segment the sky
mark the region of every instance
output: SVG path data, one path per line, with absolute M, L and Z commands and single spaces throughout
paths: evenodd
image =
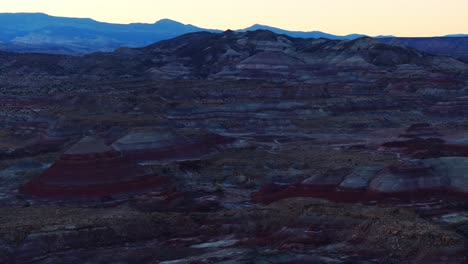
M 290 30 L 307 31 L 317 30 L 339 35 L 358 33 L 374 36 L 379 35 L 414 36 L 437 36 L 451 34 L 468 33 L 468 0 L 286 0 L 152 0 L 0 0 L 0 12 L 40 12 L 55 16 L 76 17 L 88 17 L 99 21 L 117 23 L 130 23 L 135 22 L 152 23 L 163 18 L 168 18 L 187 24 L 192 24 L 200 27 L 223 30 L 244 28 L 256 24 L 262 24 Z

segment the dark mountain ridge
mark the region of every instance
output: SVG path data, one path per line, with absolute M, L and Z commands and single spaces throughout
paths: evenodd
M 451 58 L 433 55 L 399 45 L 389 45 L 372 38 L 365 37 L 353 40 L 305 39 L 276 34 L 270 31 L 256 30 L 258 31 L 213 33 L 205 32 L 191 33 L 168 40 L 161 41 L 142 48 L 122 48 L 112 52 L 99 52 L 79 57 L 59 55 L 0 53 L 1 68 L 0 74 L 5 83 L 32 80 L 29 84 L 34 85 L 38 82 L 47 82 L 48 78 L 94 80 L 132 78 L 165 79 L 254 79 L 274 81 L 303 82 L 308 83 L 319 82 L 326 83 L 355 81 L 364 82 L 373 82 L 377 76 L 379 80 L 406 78 L 428 78 L 432 76 L 439 78 L 444 73 L 454 76 L 465 75 L 468 71 L 468 65 Z

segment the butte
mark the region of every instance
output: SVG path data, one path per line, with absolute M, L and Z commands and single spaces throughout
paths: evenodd
M 160 187 L 167 181 L 146 171 L 143 167 L 123 156 L 122 153 L 105 144 L 102 140 L 91 137 L 85 137 L 68 150 L 48 169 L 37 177 L 32 180 L 20 189 L 20 193 L 27 196 L 46 197 L 83 198 L 95 198 L 99 197 L 127 195 Z

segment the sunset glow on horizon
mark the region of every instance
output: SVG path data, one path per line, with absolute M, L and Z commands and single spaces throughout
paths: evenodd
M 75 17 L 88 17 L 102 22 L 123 23 L 141 22 L 146 23 L 152 23 L 163 18 L 171 19 L 205 28 L 218 29 L 238 29 L 247 27 L 257 23 L 290 30 L 305 31 L 311 31 L 316 30 L 339 35 L 357 33 L 370 35 L 423 36 L 438 36 L 450 34 L 468 33 L 468 0 L 394 0 L 390 1 L 376 0 L 303 0 L 282 1 L 270 0 L 239 0 L 235 1 L 215 0 L 172 0 L 168 1 L 150 0 L 82 0 L 78 1 L 70 0 L 16 0 L 0 2 L 0 12 L 41 12 L 56 16 Z

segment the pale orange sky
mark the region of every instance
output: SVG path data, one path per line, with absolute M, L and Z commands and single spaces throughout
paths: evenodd
M 0 12 L 41 12 L 56 16 L 77 17 L 89 17 L 99 21 L 118 23 L 142 22 L 151 23 L 163 18 L 168 18 L 206 28 L 221 29 L 235 29 L 244 28 L 256 23 L 269 25 L 286 29 L 307 31 L 318 30 L 329 33 L 343 35 L 353 33 L 372 35 L 423 36 L 435 36 L 459 33 L 468 33 L 468 0 L 287 0 L 145 0 L 2 0 L 0 4 Z

